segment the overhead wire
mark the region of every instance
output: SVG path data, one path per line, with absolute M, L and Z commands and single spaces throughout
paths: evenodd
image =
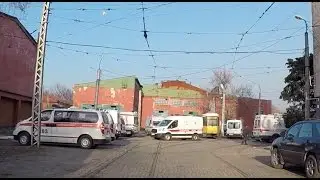
M 84 29 L 85 32 L 89 31 L 101 26 L 106 25 L 107 25 L 113 22 L 122 20 L 127 19 L 134 17 L 136 17 L 134 16 L 140 14 L 140 12 L 136 12 L 136 11 L 136 10 L 140 10 L 138 9 L 137 9 L 135 10 L 134 10 L 135 12 L 134 13 L 131 13 L 127 15 L 120 18 L 115 19 L 108 21 L 104 23 L 97 24 L 89 28 Z M 171 2 L 169 3 L 165 3 L 153 6 L 147 8 L 147 10 L 151 10 L 154 9 L 167 5 L 174 3 L 175 2 Z M 68 35 L 68 36 L 75 35 L 71 33 L 69 34 Z M 59 39 L 63 37 L 66 37 L 64 36 L 56 38 Z
M 237 53 L 238 48 L 243 40 L 246 34 L 259 22 L 269 9 L 273 6 L 275 2 L 272 2 L 262 14 L 250 28 L 246 31 L 244 32 L 246 33 L 242 34 L 241 38 L 237 46 L 236 51 Z M 234 60 L 236 56 L 236 52 L 234 55 Z

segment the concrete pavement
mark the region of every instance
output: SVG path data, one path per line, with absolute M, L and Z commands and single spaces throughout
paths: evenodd
M 170 177 L 256 177 L 303 177 L 303 170 L 294 171 L 290 170 L 278 170 L 271 167 L 269 162 L 270 152 L 268 148 L 269 144 L 265 144 L 258 142 L 249 142 L 249 146 L 240 145 L 240 140 L 228 139 L 203 139 L 199 141 L 183 140 L 161 141 L 148 137 L 139 136 L 130 138 L 121 138 L 108 145 L 104 145 L 92 150 L 86 150 L 71 146 L 51 146 L 44 145 L 38 150 L 34 150 L 27 147 L 21 147 L 11 140 L 0 140 L 0 177 L 108 177 L 115 177 L 119 178 L 132 177 L 161 177 L 165 178 Z M 13 153 L 11 149 L 15 149 Z

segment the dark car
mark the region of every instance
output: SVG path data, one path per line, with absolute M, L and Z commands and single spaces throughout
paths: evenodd
M 290 164 L 304 167 L 307 178 L 320 178 L 320 165 L 319 167 L 320 157 L 320 120 L 304 120 L 296 123 L 283 133 L 281 133 L 281 137 L 274 140 L 271 146 L 271 163 L 273 167 L 278 169 L 283 168 L 285 164 Z

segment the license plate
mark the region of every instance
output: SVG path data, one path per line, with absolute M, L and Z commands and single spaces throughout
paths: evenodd
M 232 133 L 228 134 L 231 135 L 235 135 Z
M 130 134 L 131 134 L 131 131 L 128 131 L 125 133 Z

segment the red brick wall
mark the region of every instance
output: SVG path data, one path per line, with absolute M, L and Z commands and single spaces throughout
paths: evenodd
M 203 103 L 202 99 L 187 99 L 169 98 L 165 98 L 169 101 L 169 103 L 170 103 L 175 100 L 182 101 L 194 101 L 198 103 L 200 105 L 192 107 L 188 106 L 184 106 L 164 105 L 158 105 L 155 103 L 155 99 L 166 99 L 164 98 L 156 97 L 143 97 L 142 104 L 143 102 L 141 125 L 142 128 L 145 128 L 146 119 L 151 116 L 154 111 L 161 111 L 159 110 L 168 111 L 168 112 L 169 115 L 174 114 L 184 114 L 184 112 L 192 111 L 193 112 L 197 112 L 198 114 L 202 114 L 202 103 Z
M 36 46 L 32 42 L 24 33 L 16 23 L 10 19 L 4 16 L 0 15 L 0 66 L 0 90 L 29 97 L 32 97 L 33 91 L 33 85 L 35 68 L 36 52 Z M 11 36 L 21 37 L 22 38 L 9 37 Z
M 241 118 L 240 117 L 244 120 L 251 130 L 253 129 L 253 125 L 255 116 L 258 111 L 258 107 L 259 101 L 258 99 L 244 98 L 239 98 L 238 101 L 238 107 L 237 118 Z M 272 112 L 272 107 L 271 109 L 272 103 L 271 105 L 271 100 L 261 100 L 261 110 L 263 110 L 263 114 L 271 114 Z
M 124 111 L 131 111 L 135 110 L 134 107 L 134 89 L 117 89 L 100 87 L 99 94 L 98 104 L 100 104 L 121 105 L 124 109 Z M 75 88 L 74 86 L 73 91 L 73 106 L 79 107 L 83 104 L 94 104 L 95 91 L 95 87 L 85 87 Z

